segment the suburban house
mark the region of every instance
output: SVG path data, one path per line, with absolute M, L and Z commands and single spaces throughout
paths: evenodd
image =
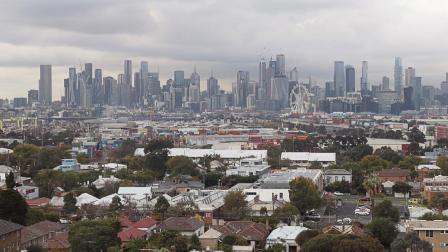
M 112 175 L 108 178 L 106 178 L 101 175 L 99 175 L 98 179 L 92 182 L 92 183 L 97 189 L 101 189 L 105 187 L 108 184 L 117 184 L 121 181 L 120 179 L 115 177 Z
M 323 191 L 323 172 L 319 169 L 314 169 L 298 168 L 296 169 L 283 170 L 276 172 L 270 173 L 265 176 L 258 181 L 260 188 L 267 189 L 289 189 L 289 182 L 298 177 L 304 177 L 310 179 L 315 183 L 319 190 L 319 191 Z
M 60 232 L 67 231 L 68 227 L 67 225 L 49 221 L 44 221 L 25 227 L 21 231 L 21 249 L 25 249 L 32 245 L 37 245 L 45 247 L 49 239 L 53 237 L 56 232 Z
M 241 176 L 260 176 L 262 175 L 270 172 L 270 165 L 265 161 L 259 158 L 247 158 L 241 160 L 238 165 L 230 167 L 226 170 L 226 176 L 236 175 Z
M 280 244 L 284 246 L 285 246 L 285 252 L 296 252 L 300 250 L 300 248 L 298 244 L 297 244 L 295 240 L 298 235 L 303 231 L 308 230 L 308 228 L 301 226 L 282 226 L 273 230 L 269 235 L 266 240 L 266 248 L 268 248 L 273 245 L 276 244 Z
M 431 164 L 421 164 L 423 165 L 418 165 L 416 168 L 416 170 L 418 174 L 418 181 L 423 181 L 423 179 L 428 178 L 434 177 L 436 175 L 440 175 L 441 171 L 441 169 L 439 166 Z
M 200 244 L 201 242 L 201 247 L 208 250 L 209 249 L 216 249 L 217 246 L 219 241 L 223 238 L 223 234 L 220 232 L 212 228 L 210 228 L 210 229 L 200 236 L 199 235 Z
M 282 152 L 281 155 L 281 160 L 288 161 L 290 161 L 292 165 L 296 165 L 302 167 L 309 167 L 313 162 L 317 162 L 318 163 L 324 167 L 328 167 L 329 165 L 337 163 L 336 162 L 336 153 L 321 153 L 299 152 Z
M 424 178 L 423 181 L 423 197 L 430 202 L 435 193 L 436 194 L 440 193 L 442 194 L 446 197 L 448 197 L 448 176 L 445 176 L 439 175 L 432 178 Z
M 392 182 L 405 182 L 410 180 L 411 179 L 410 175 L 410 171 L 406 169 L 394 168 L 390 168 L 392 169 L 384 169 L 379 172 L 378 176 L 381 182 L 391 181 Z
M 352 173 L 344 169 L 327 169 L 324 173 L 324 182 L 326 186 L 335 182 L 341 181 L 345 181 L 349 183 L 351 183 L 352 179 Z
M 223 237 L 230 235 L 234 235 L 243 240 L 248 241 L 246 242 L 256 248 L 262 249 L 265 245 L 266 239 L 270 233 L 268 228 L 263 224 L 250 221 L 230 221 L 220 226 L 213 226 L 212 228 L 223 234 Z
M 448 234 L 448 221 L 442 221 L 438 220 L 434 221 L 416 220 L 412 221 L 405 222 L 405 227 L 407 232 L 411 231 L 415 231 L 421 239 L 429 242 L 433 247 L 433 252 L 444 252 L 448 251 L 448 242 L 447 238 Z
M 165 231 L 163 230 L 172 231 L 176 231 L 183 235 L 191 237 L 194 234 L 198 236 L 198 237 L 204 233 L 204 222 L 198 220 L 192 217 L 170 217 L 159 224 L 155 229 L 156 232 Z
M 259 195 L 256 195 L 253 199 L 249 201 L 247 207 L 249 210 L 251 216 L 272 216 L 275 209 L 276 209 L 283 206 L 286 201 L 276 200 L 265 201 L 261 201 Z M 267 211 L 263 213 L 262 209 Z
M 21 230 L 23 227 L 21 225 L 1 219 L 0 220 L 0 251 L 20 251 Z

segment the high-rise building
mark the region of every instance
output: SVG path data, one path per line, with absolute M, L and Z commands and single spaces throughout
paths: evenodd
M 183 88 L 185 83 L 184 75 L 184 71 L 180 70 L 176 70 L 175 72 L 174 70 L 174 86 L 177 88 Z
M 333 81 L 327 81 L 325 84 L 325 98 L 332 97 L 336 96 L 335 95 L 335 86 Z
M 342 61 L 335 61 L 334 66 L 334 76 L 335 94 L 336 96 L 341 97 L 345 96 L 346 92 L 346 88 L 345 71 L 344 62 Z
M 420 110 L 420 107 L 422 95 L 422 77 L 413 77 L 411 81 L 411 85 L 413 89 L 413 94 L 412 98 L 416 110 Z
M 402 93 L 401 90 L 403 86 L 403 74 L 402 61 L 400 57 L 396 57 L 395 59 L 394 74 L 394 89 L 397 93 L 400 97 Z
M 276 61 L 275 76 L 286 76 L 286 70 L 285 59 L 285 55 L 281 54 L 280 54 L 276 56 Z
M 261 61 L 259 64 L 258 81 L 258 86 L 259 84 L 257 95 L 257 99 L 266 99 L 267 97 L 268 92 L 267 90 L 268 86 L 267 71 L 266 63 L 265 61 Z
M 33 90 L 33 89 L 28 91 L 28 105 L 31 106 L 32 106 L 34 102 L 35 103 L 39 101 L 39 91 L 37 90 Z
M 103 83 L 102 70 L 100 69 L 95 69 L 95 73 L 93 83 L 93 104 L 103 104 L 104 102 L 104 90 Z
M 355 73 L 355 68 L 352 66 L 350 65 L 346 65 L 348 66 L 345 66 L 346 87 L 346 92 L 354 92 L 356 91 L 355 84 L 356 86 Z
M 388 91 L 390 90 L 390 86 L 389 84 L 390 80 L 387 76 L 383 76 L 382 79 L 382 90 L 384 91 Z
M 109 76 L 104 78 L 104 104 L 111 105 L 119 105 L 120 103 L 120 93 L 118 85 L 116 80 L 112 77 Z
M 292 81 L 298 82 L 298 71 L 297 67 L 294 67 L 290 72 L 289 80 Z
M 405 85 L 406 87 L 411 86 L 412 86 L 412 81 L 414 77 L 415 79 L 416 74 L 415 69 L 411 67 L 409 67 L 405 69 Z M 415 88 L 414 91 L 415 93 Z
M 207 80 L 207 97 L 211 98 L 212 96 L 220 94 L 219 93 L 219 89 L 218 80 L 212 76 Z
M 235 83 L 234 84 L 234 98 L 235 106 L 244 108 L 247 104 L 246 100 L 249 93 L 249 72 L 245 71 L 238 71 L 237 74 L 237 79 Z
M 415 108 L 414 102 L 412 98 L 413 98 L 413 87 L 411 86 L 407 87 L 406 86 L 403 90 L 403 98 L 404 96 L 403 103 L 403 109 L 401 110 L 414 110 Z
M 368 83 L 367 74 L 368 76 L 368 62 L 366 61 L 362 61 L 362 67 L 361 84 L 361 92 L 362 94 L 366 94 L 369 90 Z
M 139 86 L 135 86 L 136 91 L 138 99 L 137 103 L 142 104 L 143 104 L 143 101 L 144 97 L 145 97 L 151 93 L 150 91 L 151 91 L 149 80 L 149 69 L 148 62 L 146 61 L 141 61 L 140 66 L 140 79 Z
M 271 99 L 272 97 L 271 90 L 272 92 L 272 86 L 274 79 L 277 67 L 277 62 L 271 59 L 269 62 L 269 64 L 266 70 L 266 99 Z
M 132 86 L 132 74 L 133 76 L 132 67 L 132 61 L 130 60 L 125 60 L 124 62 L 123 83 L 123 84 L 127 85 Z
M 74 67 L 70 67 L 69 69 L 68 88 L 68 96 L 66 97 L 67 103 L 68 106 L 73 107 L 78 105 L 77 98 L 80 95 L 76 92 L 78 92 L 78 81 L 77 77 L 76 68 Z
M 193 72 L 190 77 L 189 93 L 189 102 L 199 102 L 200 100 L 200 76 L 197 72 L 195 67 Z
M 52 66 L 50 65 L 40 65 L 40 69 L 39 90 L 39 101 L 41 105 L 51 105 L 52 101 Z

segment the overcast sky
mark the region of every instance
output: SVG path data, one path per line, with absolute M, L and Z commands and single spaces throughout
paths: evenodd
M 148 60 L 151 71 L 159 69 L 162 84 L 171 77 L 174 70 L 183 68 L 188 76 L 196 65 L 201 76 L 203 89 L 212 70 L 225 89 L 229 89 L 238 69 L 250 71 L 252 79 L 257 80 L 257 64 L 261 57 L 269 58 L 279 53 L 286 54 L 287 69 L 298 66 L 300 78 L 306 80 L 310 74 L 317 84 L 322 85 L 325 80 L 333 78 L 333 61 L 342 60 L 356 67 L 358 89 L 362 59 L 369 62 L 369 84 L 377 84 L 383 75 L 393 77 L 394 56 L 402 56 L 404 67 L 415 66 L 418 76 L 422 76 L 424 85 L 439 85 L 448 70 L 448 27 L 448 1 L 444 0 L 239 0 L 80 0 L 72 1 L 50 0 L 1 0 L 0 17 L 0 97 L 26 96 L 27 89 L 38 88 L 39 64 L 53 64 L 53 99 L 58 100 L 63 92 L 63 80 L 68 74 L 68 67 L 91 61 L 95 68 L 103 68 L 103 76 L 115 76 L 122 71 L 124 59 L 133 59 L 135 72 L 141 60 Z

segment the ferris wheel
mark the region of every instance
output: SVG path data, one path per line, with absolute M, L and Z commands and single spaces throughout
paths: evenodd
M 310 95 L 308 91 L 304 85 L 297 83 L 293 88 L 291 91 L 290 96 L 290 103 L 291 113 L 299 114 L 308 113 L 311 106 L 310 99 Z

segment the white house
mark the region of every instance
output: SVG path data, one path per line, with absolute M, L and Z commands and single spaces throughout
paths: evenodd
M 282 152 L 281 155 L 281 160 L 288 160 L 292 162 L 292 164 L 304 167 L 306 167 L 310 166 L 312 162 L 316 162 L 320 163 L 323 167 L 326 167 L 332 164 L 336 164 L 336 154 L 334 153 L 321 153 L 299 152 Z
M 112 175 L 108 178 L 105 178 L 101 176 L 103 175 L 99 175 L 98 179 L 91 183 L 98 189 L 101 189 L 105 187 L 106 184 L 110 183 L 114 184 L 115 183 L 119 183 L 121 180 L 117 178 Z
M 76 197 L 76 205 L 77 207 L 81 207 L 83 205 L 87 204 L 91 204 L 99 200 L 95 197 L 87 193 L 84 193 Z
M 327 169 L 324 174 L 324 183 L 327 185 L 336 182 L 341 181 L 345 181 L 349 183 L 353 182 L 352 181 L 352 173 L 344 169 Z
M 268 202 L 272 202 L 273 198 L 273 197 L 277 200 L 281 201 L 290 202 L 289 193 L 289 189 L 272 189 L 254 188 L 250 188 L 248 189 L 244 189 L 243 192 L 245 196 L 246 194 L 246 201 L 252 201 L 256 197 L 258 196 L 259 201 Z
M 24 198 L 28 200 L 30 199 L 34 199 L 39 197 L 39 187 L 33 186 L 20 186 L 15 188 L 15 190 L 19 192 Z
M 308 230 L 308 228 L 301 226 L 282 226 L 273 230 L 269 235 L 266 240 L 266 248 L 268 248 L 273 245 L 276 244 L 281 244 L 286 248 L 285 252 L 296 252 L 300 249 L 298 244 L 296 243 L 295 238 L 302 232 L 306 230 Z

